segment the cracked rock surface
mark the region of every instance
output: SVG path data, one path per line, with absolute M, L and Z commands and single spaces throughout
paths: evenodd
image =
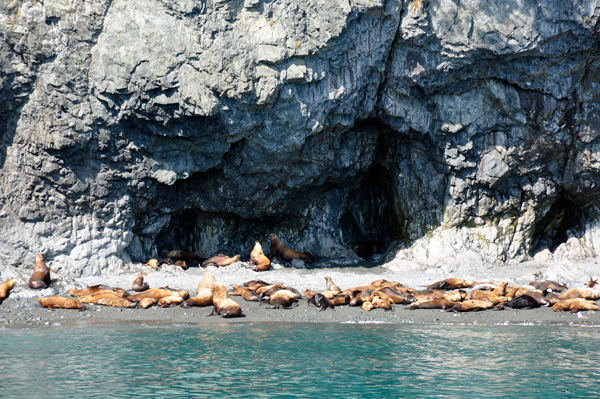
M 599 5 L 596 0 L 326 0 L 132 0 L 28 1 L 17 0 L 0 3 L 0 266 L 32 268 L 35 256 L 41 252 L 54 270 L 78 277 L 121 269 L 127 264 L 162 256 L 171 249 L 186 249 L 207 258 L 220 252 L 239 253 L 247 259 L 256 239 L 268 250 L 267 233 L 275 232 L 287 246 L 329 259 L 357 262 L 352 246 L 361 241 L 378 241 L 390 259 L 409 259 L 448 272 L 464 262 L 492 266 L 525 260 L 587 257 L 599 255 L 600 110 Z

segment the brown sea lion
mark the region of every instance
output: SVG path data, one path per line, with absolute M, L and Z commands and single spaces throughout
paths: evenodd
M 314 255 L 308 252 L 302 252 L 290 249 L 285 247 L 277 235 L 270 233 L 268 236 L 271 243 L 271 256 L 275 257 L 281 261 L 290 261 L 296 259 L 304 260 L 310 263 L 314 262 L 318 259 Z
M 144 280 L 143 274 L 140 273 L 134 281 L 132 285 L 132 290 L 136 292 L 142 292 L 148 289 L 149 289 L 149 285 L 146 281 L 145 283 Z
M 159 268 L 161 264 L 161 262 L 156 259 L 151 259 L 144 264 L 146 266 L 150 266 L 154 268 Z
M 582 298 L 572 298 L 559 301 L 552 306 L 553 311 L 557 312 L 560 311 L 569 311 L 574 312 L 585 311 L 589 310 L 598 311 L 599 309 L 597 305 L 596 306 L 594 302 L 586 300 Z
M 558 293 L 567 291 L 568 287 L 557 282 L 549 280 L 545 280 L 543 281 L 533 281 L 529 283 L 531 285 L 537 289 L 543 291 L 547 291 L 558 292 Z
M 341 294 L 342 292 L 338 290 L 339 291 L 333 291 L 325 290 L 327 291 L 322 291 L 321 294 L 330 300 L 337 296 Z
M 353 297 L 352 296 L 348 303 L 348 306 L 355 307 L 361 307 L 364 302 L 363 297 L 357 296 Z
M 500 296 L 505 296 L 508 283 L 505 281 L 501 281 L 497 286 L 492 292 L 493 293 L 497 296 L 502 297 Z
M 432 300 L 415 302 L 411 304 L 409 309 L 413 310 L 416 309 L 442 309 L 444 310 L 453 308 L 456 304 L 456 303 L 444 298 L 440 298 Z
M 247 287 L 241 287 L 236 285 L 232 285 L 232 290 L 229 291 L 229 295 L 240 296 L 247 301 L 252 301 L 256 302 L 260 301 L 259 295 L 251 288 Z
M 250 255 L 250 264 L 256 265 L 250 268 L 253 270 L 256 271 L 265 271 L 270 270 L 271 266 L 271 262 L 265 255 L 262 248 L 260 242 L 256 241 L 253 249 Z
M 274 293 L 279 290 L 285 289 L 284 285 L 278 284 L 273 284 L 268 286 L 262 287 L 256 290 L 257 294 L 259 294 L 261 298 L 263 297 L 272 295 Z
M 255 289 L 261 286 L 267 286 L 272 284 L 266 282 L 262 280 L 250 280 L 252 281 L 245 282 L 243 285 L 243 286 L 248 287 Z
M 471 299 L 480 300 L 485 300 L 491 302 L 495 305 L 496 305 L 505 301 L 506 299 L 503 297 L 499 297 L 492 292 L 476 290 L 471 292 Z
M 314 295 L 318 293 L 314 291 L 309 289 L 306 289 L 304 292 L 303 296 L 306 297 L 312 297 Z
M 373 303 L 369 301 L 365 302 L 363 302 L 363 304 L 361 306 L 362 309 L 367 311 L 371 311 L 374 307 Z
M 242 310 L 241 306 L 234 301 L 228 296 L 226 287 L 220 282 L 216 282 L 215 285 L 213 299 L 213 305 L 214 307 L 212 313 L 208 316 L 216 315 L 220 315 L 227 318 L 236 317 L 242 317 Z
M 51 285 L 50 269 L 48 267 L 45 263 L 42 255 L 40 253 L 36 258 L 32 276 L 29 280 L 28 284 L 30 288 L 35 289 L 41 289 L 46 288 Z
M 176 306 L 180 304 L 184 301 L 183 297 L 179 296 L 167 296 L 169 297 L 164 297 L 159 300 L 158 301 L 158 306 L 161 307 L 171 307 Z
M 458 312 L 479 311 L 484 310 L 492 308 L 495 305 L 491 302 L 479 300 L 469 300 L 455 304 L 452 308 L 453 312 Z
M 341 294 L 334 298 L 330 301 L 332 305 L 332 306 L 336 306 L 347 305 L 348 304 L 350 300 L 350 296 L 347 294 Z
M 310 297 L 307 302 L 309 306 L 319 307 L 321 311 L 328 309 L 326 308 L 330 308 L 334 309 L 334 308 L 330 300 L 318 293 L 316 293 L 316 294 Z
M 374 308 L 378 308 L 386 310 L 391 310 L 392 306 L 390 302 L 380 298 L 377 296 L 375 296 L 372 302 Z
M 209 264 L 213 264 L 219 267 L 222 267 L 230 265 L 236 262 L 240 259 L 240 255 L 239 254 L 234 256 L 235 257 L 229 257 L 225 255 L 221 254 L 218 255 L 210 258 L 202 263 L 202 266 L 205 267 L 209 265 Z
M 62 309 L 73 309 L 86 310 L 83 304 L 70 298 L 68 298 L 57 296 L 51 296 L 53 297 L 42 298 L 38 298 L 38 302 L 39 301 L 43 307 L 51 309 L 59 308 Z
M 590 278 L 590 282 L 589 280 L 586 284 L 587 287 L 592 288 L 597 285 L 598 285 L 598 283 L 597 278 L 595 281 L 591 276 Z
M 188 267 L 186 262 L 183 260 L 178 260 L 174 262 L 174 265 L 177 266 L 181 267 L 183 270 L 187 270 Z
M 145 309 L 157 304 L 159 300 L 156 298 L 145 298 L 138 302 L 138 307 L 144 309 Z
M 429 292 L 417 293 L 413 294 L 414 297 L 419 301 L 427 301 L 431 300 L 444 298 L 444 294 L 442 292 L 438 291 L 427 291 Z
M 588 300 L 592 300 L 594 301 L 600 299 L 600 293 L 593 289 L 582 287 L 577 288 L 573 288 L 569 289 L 560 295 L 561 300 L 577 298 L 582 298 Z
M 334 284 L 331 278 L 329 277 L 324 277 L 326 281 L 327 290 L 330 291 L 342 291 L 340 287 Z
M 385 287 L 374 291 L 374 294 L 379 296 L 382 299 L 390 301 L 395 304 L 407 304 L 415 302 L 417 299 L 412 295 L 403 293 L 392 287 Z
M 166 258 L 171 258 L 175 261 L 181 260 L 187 263 L 194 264 L 201 264 L 207 259 L 202 257 L 192 252 L 180 250 L 172 250 L 166 254 Z
M 284 289 L 283 290 L 279 290 L 269 297 L 269 302 L 272 308 L 283 308 L 287 309 L 292 307 L 295 303 L 296 299 L 296 294 L 288 290 Z
M 99 305 L 109 306 L 121 308 L 133 308 L 137 307 L 138 303 L 134 301 L 131 301 L 125 298 L 112 298 L 105 297 L 98 299 L 95 303 Z
M 513 300 L 515 296 L 520 287 L 516 286 L 515 286 L 508 288 L 507 286 L 508 292 L 505 293 L 505 297 L 507 301 Z
M 107 290 L 102 290 L 86 295 L 77 297 L 77 301 L 83 303 L 87 303 L 98 304 L 99 300 L 103 299 L 110 300 L 117 300 L 125 298 L 122 293 L 117 291 Z
M 9 279 L 0 285 L 0 305 L 3 301 L 3 300 L 7 298 L 12 290 L 17 285 L 17 281 L 14 279 Z
M 102 284 L 98 284 L 100 285 L 91 286 L 81 289 L 67 289 L 67 292 L 72 296 L 77 297 L 89 295 L 95 293 L 99 291 L 107 290 L 111 290 L 117 292 L 118 292 L 122 295 L 128 296 L 129 294 L 124 289 L 116 287 L 112 287 Z
M 182 303 L 181 307 L 191 307 L 198 306 L 202 307 L 209 306 L 213 305 L 213 297 L 216 280 L 213 274 L 207 271 L 204 274 L 203 278 L 197 287 L 197 292 L 196 297 L 187 299 L 186 301 Z
M 185 299 L 189 297 L 189 293 L 186 291 L 182 291 L 176 292 L 169 289 L 159 288 L 149 289 L 145 291 L 138 294 L 128 296 L 127 299 L 131 301 L 138 302 L 145 298 L 155 298 L 159 299 L 165 297 L 175 295 L 181 296 Z
M 468 281 L 463 279 L 457 278 L 449 278 L 444 280 L 439 281 L 432 284 L 427 287 L 432 290 L 440 289 L 443 290 L 453 290 L 467 288 L 469 288 L 476 282 L 472 281 Z

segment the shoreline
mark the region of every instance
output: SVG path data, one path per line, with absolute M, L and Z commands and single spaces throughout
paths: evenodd
M 449 277 L 459 277 L 469 280 L 498 282 L 504 280 L 511 284 L 526 285 L 533 279 L 553 279 L 566 283 L 569 287 L 582 286 L 590 277 L 600 274 L 599 259 L 593 258 L 580 262 L 564 261 L 547 264 L 531 262 L 485 269 L 464 269 L 448 273 L 433 273 L 410 261 L 394 261 L 387 264 L 301 269 L 275 264 L 273 270 L 258 273 L 247 269 L 247 262 L 237 262 L 230 266 L 218 268 L 214 266 L 189 268 L 185 271 L 174 266 L 158 270 L 139 264 L 112 274 L 84 277 L 76 279 L 53 274 L 53 286 L 38 292 L 27 288 L 28 269 L 17 274 L 18 286 L 0 306 L 0 329 L 10 328 L 85 327 L 97 325 L 159 324 L 174 325 L 197 325 L 231 323 L 374 323 L 440 325 L 519 325 L 600 327 L 600 312 L 589 311 L 576 314 L 555 312 L 550 308 L 519 310 L 512 309 L 457 313 L 438 310 L 407 310 L 408 305 L 394 305 L 391 311 L 375 309 L 368 312 L 360 308 L 341 306 L 323 311 L 307 305 L 307 299 L 298 300 L 298 306 L 291 309 L 271 309 L 268 304 L 249 302 L 238 296 L 230 297 L 242 306 L 244 317 L 225 319 L 218 316 L 206 317 L 212 310 L 212 306 L 203 308 L 173 308 L 126 309 L 86 304 L 86 311 L 57 309 L 51 310 L 41 307 L 36 298 L 56 295 L 70 297 L 66 289 L 102 284 L 129 289 L 138 273 L 142 273 L 152 289 L 166 285 L 174 289 L 187 290 L 193 297 L 205 271 L 209 271 L 229 289 L 232 284 L 242 285 L 246 281 L 257 279 L 291 286 L 303 293 L 305 289 L 321 291 L 326 289 L 324 276 L 328 276 L 343 289 L 366 284 L 381 278 L 399 282 L 415 289 Z M 6 269 L 0 275 L 4 279 L 7 275 Z

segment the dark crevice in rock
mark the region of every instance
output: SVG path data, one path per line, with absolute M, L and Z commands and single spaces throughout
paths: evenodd
M 531 245 L 533 256 L 539 249 L 547 248 L 553 251 L 561 244 L 566 242 L 569 237 L 568 235 L 569 231 L 576 230 L 583 228 L 583 214 L 584 208 L 578 206 L 569 200 L 562 194 L 551 206 L 545 214 L 535 225 L 533 237 Z

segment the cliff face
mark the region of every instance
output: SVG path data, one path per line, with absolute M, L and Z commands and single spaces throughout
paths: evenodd
M 24 2 L 0 3 L 0 264 L 25 265 L 42 252 L 55 268 L 76 276 L 120 268 L 124 262 L 144 260 L 178 247 L 208 256 L 218 251 L 249 253 L 255 240 L 266 242 L 266 234 L 273 231 L 292 246 L 321 256 L 353 259 L 352 244 L 360 240 L 380 240 L 395 255 L 442 267 L 465 261 L 492 264 L 526 259 L 545 246 L 559 256 L 600 254 L 600 236 L 597 212 L 600 177 L 600 68 L 598 38 L 599 1 L 531 0 L 463 1 L 301 0 L 268 1 L 262 0 L 104 0 Z

